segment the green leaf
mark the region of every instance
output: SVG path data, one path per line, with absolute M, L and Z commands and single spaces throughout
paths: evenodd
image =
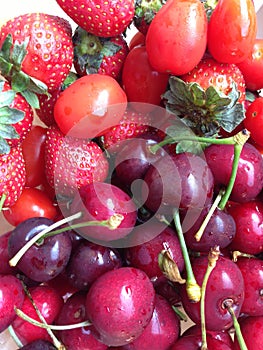
M 18 139 L 20 137 L 18 133 L 17 133 L 15 128 L 11 125 L 4 125 L 4 128 L 0 123 L 0 137 L 7 139 Z
M 10 59 L 11 50 L 13 43 L 12 35 L 10 34 L 8 34 L 5 39 L 2 46 L 0 51 L 0 55 L 3 59 L 8 60 Z
M 14 124 L 22 120 L 23 120 L 25 114 L 23 111 L 5 106 L 5 107 L 0 108 L 0 124 L 4 124 L 6 125 L 10 124 Z
M 6 77 L 8 77 L 13 68 L 13 64 L 10 62 L 9 62 L 4 58 L 0 56 L 0 70 L 2 75 Z
M 10 105 L 14 100 L 16 94 L 15 91 L 11 90 L 7 90 L 9 91 L 3 91 L 5 92 L 1 91 L 0 94 L 0 108 L 4 107 L 5 106 L 10 106 Z
M 22 91 L 21 94 L 26 100 L 30 105 L 32 108 L 39 109 L 40 107 L 38 96 L 34 93 L 28 90 L 24 90 L 26 91 Z
M 220 125 L 224 130 L 230 133 L 244 120 L 245 116 L 245 110 L 243 104 L 237 103 L 239 104 L 234 105 L 232 108 L 222 112 L 222 113 L 217 115 Z
M 21 43 L 20 43 L 17 41 L 14 42 L 13 48 L 11 56 L 11 61 L 17 65 L 19 67 L 21 67 L 21 65 L 27 53 L 27 48 L 30 38 L 31 37 L 26 37 L 24 41 Z
M 29 76 L 23 72 L 21 71 L 15 71 L 12 75 L 12 80 L 11 85 L 13 90 L 17 92 L 21 92 L 27 89 L 29 82 Z
M 112 56 L 116 54 L 121 48 L 121 46 L 113 42 L 109 39 L 101 38 L 102 43 L 103 45 L 101 51 L 102 55 L 107 57 L 108 56 Z
M 0 137 L 0 155 L 5 154 L 11 153 L 10 152 L 10 147 L 6 140 L 4 138 Z

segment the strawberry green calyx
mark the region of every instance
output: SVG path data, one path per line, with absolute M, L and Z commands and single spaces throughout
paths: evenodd
M 13 125 L 13 124 L 17 123 L 22 120 L 23 120 L 25 113 L 15 108 L 10 107 L 15 98 L 16 92 L 12 90 L 3 91 L 4 81 L 1 81 L 0 84 L 0 154 L 8 154 L 10 151 L 10 146 L 6 139 L 12 139 L 19 138 L 19 135 Z
M 201 2 L 203 3 L 206 11 L 207 19 L 209 20 L 212 14 L 212 13 L 216 6 L 218 2 L 218 0 L 202 0 Z
M 47 86 L 39 80 L 32 77 L 28 75 L 22 71 L 22 64 L 25 57 L 27 53 L 27 46 L 29 41 L 29 37 L 23 42 L 21 44 L 17 41 L 13 42 L 12 34 L 8 34 L 1 48 L 0 53 L 0 69 L 2 76 L 8 80 L 11 84 L 12 88 L 15 92 L 19 92 L 27 101 L 31 107 L 35 108 L 39 108 L 39 104 L 38 99 L 36 94 L 47 94 Z
M 198 136 L 212 137 L 217 136 L 221 128 L 230 133 L 245 119 L 245 110 L 243 104 L 238 102 L 239 97 L 239 93 L 236 87 L 235 83 L 233 83 L 231 92 L 227 95 L 216 89 L 213 85 L 204 90 L 197 82 L 187 83 L 175 76 L 171 76 L 169 82 L 169 88 L 163 95 L 163 100 L 166 108 L 169 112 L 179 116 L 183 123 L 192 129 L 193 132 Z
M 140 28 L 143 23 L 143 21 L 145 25 L 149 25 L 155 16 L 156 14 L 166 2 L 166 0 L 136 0 L 135 3 L 135 8 L 134 23 L 137 28 Z

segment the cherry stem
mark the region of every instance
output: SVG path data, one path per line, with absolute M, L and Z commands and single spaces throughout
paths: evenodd
M 186 283 L 186 288 L 187 294 L 189 298 L 192 302 L 199 302 L 201 297 L 201 289 L 196 280 L 193 272 L 189 255 L 186 243 L 184 237 L 182 228 L 180 220 L 179 210 L 178 209 L 174 209 L 173 218 L 177 232 L 185 264 L 186 272 L 187 276 Z
M 201 321 L 201 325 L 202 343 L 201 350 L 208 350 L 207 343 L 206 329 L 205 316 L 205 296 L 207 283 L 211 273 L 215 267 L 220 253 L 219 246 L 215 246 L 217 247 L 212 248 L 209 253 L 208 256 L 208 264 L 203 280 L 201 288 L 200 310 Z
M 239 257 L 251 258 L 255 258 L 257 256 L 250 254 L 238 251 L 233 251 L 232 254 L 232 258 L 234 262 L 238 262 L 237 261 Z
M 92 226 L 100 226 L 107 227 L 113 230 L 117 228 L 120 224 L 124 217 L 120 214 L 113 214 L 108 220 L 96 221 L 88 221 L 72 225 L 55 230 L 58 227 L 73 220 L 79 219 L 82 215 L 82 213 L 78 212 L 51 225 L 37 234 L 24 245 L 9 261 L 9 265 L 13 267 L 17 265 L 20 260 L 27 251 L 29 249 L 37 242 L 41 239 L 45 238 L 74 229 L 83 227 Z
M 184 313 L 177 307 L 173 305 L 172 304 L 172 308 L 176 314 L 179 318 L 181 320 L 185 322 L 189 321 L 188 320 L 188 319 L 185 313 Z
M 22 284 L 25 292 L 37 314 L 42 323 L 47 325 L 48 326 L 46 321 L 44 317 L 41 313 L 39 309 L 33 299 L 27 287 L 23 281 L 21 281 Z M 54 334 L 51 329 L 47 327 L 46 329 L 53 342 L 54 346 L 59 350 L 66 350 L 65 346 L 62 344 Z
M 205 229 L 207 226 L 213 214 L 217 208 L 219 203 L 220 202 L 224 192 L 224 190 L 221 190 L 217 196 L 209 211 L 201 225 L 196 233 L 194 237 L 198 243 L 201 239 Z
M 6 197 L 7 197 L 5 193 L 3 193 L 0 199 L 0 213 L 3 209 L 4 203 L 6 199 Z
M 67 325 L 50 325 L 46 323 L 39 322 L 36 320 L 25 314 L 22 310 L 15 307 L 15 311 L 17 315 L 18 316 L 24 320 L 36 326 L 41 328 L 59 331 L 64 330 L 69 330 L 84 327 L 90 326 L 91 324 L 91 322 L 87 320 L 79 323 Z
M 11 324 L 8 328 L 8 331 L 11 337 L 14 341 L 18 347 L 19 349 L 23 347 L 23 344 L 22 343 L 15 332 Z
M 224 305 L 230 314 L 231 316 L 233 321 L 233 325 L 235 330 L 235 334 L 237 338 L 240 349 L 241 350 L 248 350 L 248 348 L 243 337 L 241 330 L 240 325 L 238 321 L 234 311 L 232 307 L 232 303 L 231 303 L 227 301 L 224 304 Z

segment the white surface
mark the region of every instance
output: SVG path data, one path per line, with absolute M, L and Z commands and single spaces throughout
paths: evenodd
M 69 20 L 71 24 L 73 29 L 77 26 L 62 10 L 57 4 L 55 0 L 41 0 L 43 1 L 35 0 L 9 0 L 4 6 L 1 6 L 0 17 L 0 25 L 10 18 L 23 14 L 31 12 L 42 12 L 59 16 L 63 17 Z M 0 350 L 13 350 L 17 348 L 6 332 L 0 334 Z M 263 38 L 263 0 L 254 0 L 255 6 L 258 11 L 260 9 L 258 17 L 261 20 L 258 20 L 258 37 Z M 4 227 L 4 222 L 2 219 L 0 214 L 0 234 L 6 232 L 8 226 Z M 134 32 L 130 33 L 131 37 Z M 0 1 L 3 5 L 3 0 Z

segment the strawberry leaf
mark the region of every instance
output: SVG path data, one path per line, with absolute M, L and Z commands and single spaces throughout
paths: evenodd
M 6 139 L 17 139 L 19 138 L 19 134 L 16 132 L 15 128 L 11 125 L 6 125 L 0 124 L 0 137 Z
M 8 154 L 10 151 L 10 147 L 6 140 L 4 138 L 0 137 L 0 155 L 4 154 Z
M 5 106 L 1 108 L 0 109 L 0 126 L 3 125 L 13 124 L 17 123 L 22 120 L 23 120 L 24 116 L 24 112 L 21 111 L 17 109 L 8 107 L 9 106 Z

